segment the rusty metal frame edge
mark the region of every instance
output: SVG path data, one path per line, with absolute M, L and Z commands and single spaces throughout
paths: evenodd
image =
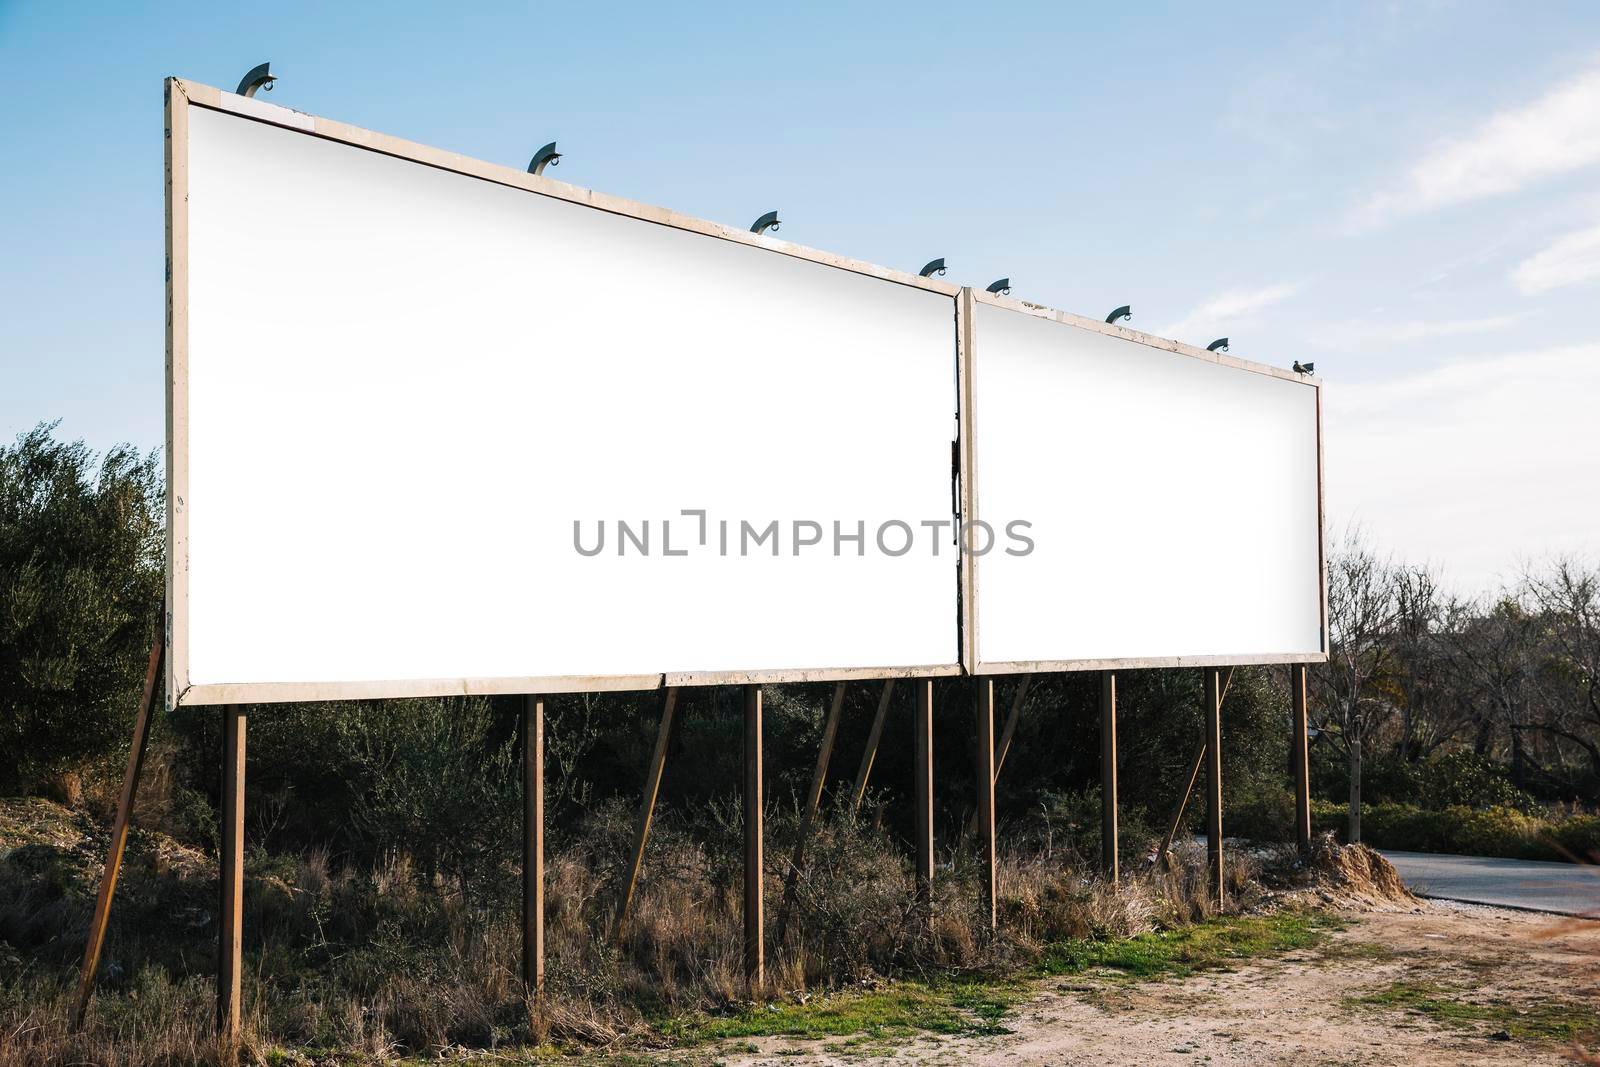
M 1321 380 L 1313 375 L 1302 375 L 1289 370 L 1208 350 L 1182 342 L 1130 329 L 1043 305 L 987 292 L 972 292 L 973 299 L 984 304 L 1049 320 L 1108 336 L 1123 339 L 1171 353 L 1190 357 L 1221 366 L 1258 373 L 1290 382 L 1320 389 Z
M 179 78 L 172 79 L 189 103 L 443 170 L 604 211 L 773 252 L 955 299 L 961 288 L 955 284 L 846 257 L 666 209 L 580 187 L 549 178 L 268 103 Z
M 188 129 L 189 86 L 180 79 L 168 78 L 164 85 L 164 168 L 166 271 L 165 373 L 166 573 L 164 620 L 166 646 L 165 705 L 169 710 L 181 702 L 179 696 L 188 690 L 188 529 L 187 525 L 188 455 Z
M 1169 668 L 1247 666 L 1282 664 L 1306 664 L 1326 662 L 1327 652 L 1294 652 L 1290 653 L 1208 655 L 1023 661 L 980 661 L 973 674 L 985 675 Z
M 959 664 L 910 666 L 893 668 L 831 668 L 669 673 L 665 675 L 665 685 L 672 686 L 740 685 L 779 684 L 865 680 L 894 680 L 956 676 L 962 672 Z
M 1317 481 L 1317 520 L 1322 656 L 1317 660 L 1309 660 L 1305 662 L 1326 662 L 1331 651 L 1328 609 L 1328 564 L 1325 495 L 1325 465 L 1324 460 L 1322 404 L 1323 390 L 1321 380 L 1317 380 L 1315 397 Z
M 191 684 L 188 673 L 187 492 L 187 277 L 188 111 L 191 106 L 204 107 L 435 168 L 612 213 L 769 251 L 947 297 L 958 309 L 961 286 L 833 254 L 591 190 L 244 97 L 179 77 L 166 78 L 167 336 L 166 428 L 167 506 L 167 707 L 226 704 L 479 695 L 652 690 L 675 685 L 771 684 L 960 675 L 961 661 L 948 664 L 847 668 L 798 668 L 607 675 L 383 680 L 344 682 L 242 682 Z
M 944 677 L 960 675 L 960 664 L 890 667 L 840 668 L 789 668 L 743 671 L 718 671 L 639 674 L 389 680 L 345 682 L 264 682 L 208 683 L 188 686 L 179 692 L 173 706 L 187 706 L 428 697 L 499 695 L 547 695 L 578 692 L 652 691 L 664 688 L 724 685 L 774 684 Z
M 963 286 L 957 304 L 957 363 L 959 508 L 957 541 L 959 553 L 959 601 L 958 634 L 961 663 L 968 674 L 978 674 L 978 635 L 977 631 L 978 557 L 966 549 L 970 546 L 960 528 L 977 520 L 976 463 L 976 445 L 973 394 L 975 348 L 974 339 L 974 290 Z

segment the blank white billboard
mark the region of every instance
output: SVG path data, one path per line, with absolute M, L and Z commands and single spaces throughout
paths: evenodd
M 1311 379 L 980 294 L 974 304 L 968 367 L 976 517 L 997 531 L 994 548 L 977 560 L 974 576 L 976 671 L 1315 661 L 1324 654 L 1318 387 Z M 1033 551 L 1004 534 L 1009 523 L 1021 520 Z
M 173 318 L 169 380 L 171 508 L 170 657 L 174 692 L 182 703 L 646 687 L 677 680 L 768 680 L 959 671 L 955 553 L 922 533 L 914 551 L 890 555 L 873 542 L 885 521 L 950 520 L 956 353 L 955 287 L 858 265 L 609 198 L 174 81 L 170 178 Z

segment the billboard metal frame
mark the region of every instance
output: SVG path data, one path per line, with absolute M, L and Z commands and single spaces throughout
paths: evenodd
M 962 552 L 961 605 L 961 652 L 967 672 L 975 676 L 1128 669 L 1320 663 L 1328 659 L 1327 564 L 1321 405 L 1322 381 L 1318 378 L 1251 361 L 1014 298 L 965 288 L 959 306 L 958 387 L 961 418 L 960 451 L 961 516 L 965 529 L 980 519 L 977 506 L 977 450 L 982 443 L 975 427 L 974 394 L 974 363 L 982 357 L 974 333 L 975 304 L 981 303 L 1233 369 L 1260 374 L 1313 388 L 1316 396 L 1317 509 L 1321 650 L 1315 653 L 1247 654 L 1013 661 L 981 661 L 978 654 L 977 601 L 982 594 L 980 557 L 966 551 Z
M 673 686 L 736 685 L 1172 667 L 1196 667 L 1324 662 L 1327 658 L 1327 567 L 1321 403 L 1322 383 L 1319 379 L 1017 299 L 869 263 L 592 190 L 245 97 L 178 77 L 166 80 L 166 224 L 167 284 L 166 349 L 167 582 L 165 620 L 167 691 L 172 706 L 405 697 L 653 690 Z M 345 682 L 250 682 L 190 685 L 188 674 L 188 471 L 188 108 L 203 107 L 423 165 L 659 225 L 745 245 L 948 297 L 954 301 L 958 420 L 959 519 L 967 528 L 978 519 L 976 484 L 978 438 L 973 401 L 976 348 L 973 325 L 975 304 L 982 303 L 1219 365 L 1305 385 L 1316 390 L 1317 478 L 1322 650 L 1316 653 L 1248 654 L 989 662 L 978 660 L 976 599 L 981 596 L 981 558 L 963 550 L 958 565 L 958 663 L 898 667 L 819 668 L 605 675 L 415 679 Z
M 188 187 L 189 107 L 211 109 L 453 173 L 688 232 L 745 245 L 944 296 L 957 303 L 963 290 L 952 283 L 880 266 L 595 191 L 245 97 L 178 77 L 165 80 L 165 163 L 167 283 L 166 364 L 167 581 L 165 619 L 168 706 L 412 697 L 648 690 L 681 685 L 735 685 L 953 676 L 963 673 L 961 662 L 893 667 L 818 668 L 610 675 L 413 679 L 348 682 L 247 682 L 191 685 L 188 668 L 188 306 L 189 272 Z

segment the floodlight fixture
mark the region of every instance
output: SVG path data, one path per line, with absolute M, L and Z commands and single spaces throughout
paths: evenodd
M 237 94 L 249 98 L 253 98 L 258 90 L 265 89 L 270 92 L 276 77 L 270 73 L 270 62 L 264 62 L 251 69 L 240 82 L 236 90 Z
M 532 158 L 527 168 L 527 172 L 536 176 L 541 175 L 547 166 L 559 165 L 559 160 L 562 154 L 557 151 L 557 143 L 552 141 L 539 149 Z

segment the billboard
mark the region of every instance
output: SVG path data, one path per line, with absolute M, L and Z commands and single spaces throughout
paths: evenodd
M 941 539 L 918 527 L 915 551 L 899 552 L 900 525 L 953 520 L 951 455 L 957 404 L 957 287 L 651 208 L 174 79 L 169 84 L 168 693 L 185 704 L 446 694 L 621 689 L 677 684 L 959 674 L 957 568 L 952 525 Z
M 964 297 L 965 519 L 994 531 L 992 550 L 974 558 L 965 578 L 965 660 L 972 673 L 1320 661 L 1325 654 L 1319 383 L 1315 379 L 991 294 Z M 1005 532 L 1018 519 L 1033 547 L 1025 553 Z

